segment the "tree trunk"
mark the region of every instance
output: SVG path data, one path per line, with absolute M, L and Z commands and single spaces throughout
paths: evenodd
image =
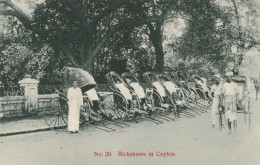
M 92 71 L 93 67 L 92 67 L 95 57 L 94 52 L 92 51 L 88 51 L 88 56 L 87 54 L 86 58 L 84 62 L 83 69 L 91 73 L 92 73 Z
M 158 42 L 153 44 L 155 49 L 156 59 L 155 71 L 159 72 L 163 72 L 164 64 L 164 55 L 162 43 L 163 42 L 159 41 Z M 160 40 L 159 38 L 158 40 Z
M 236 19 L 237 23 L 238 33 L 239 41 L 241 38 L 241 32 L 240 21 L 238 11 L 237 6 L 235 2 L 235 0 L 232 0 L 233 5 L 235 10 Z
M 163 34 L 161 29 L 162 25 L 162 23 L 161 22 L 157 22 L 156 25 L 148 24 L 148 27 L 150 31 L 149 38 L 153 45 L 155 50 L 156 59 L 156 63 L 154 68 L 154 72 L 155 71 L 160 73 L 163 72 L 164 66 L 164 56 L 163 45 L 162 39 L 163 41 Z

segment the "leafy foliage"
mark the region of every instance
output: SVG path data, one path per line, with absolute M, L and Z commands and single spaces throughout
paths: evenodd
M 166 58 L 166 63 L 177 70 L 181 70 L 189 74 L 198 72 L 209 75 L 217 72 L 224 73 L 229 64 L 235 60 L 237 54 L 232 54 L 230 48 L 234 44 L 238 44 L 243 51 L 258 43 L 259 36 L 256 29 L 257 25 L 256 18 L 258 14 L 253 0 L 242 0 L 237 6 L 240 16 L 240 27 L 237 26 L 237 16 L 232 5 L 234 1 L 226 0 L 226 5 L 220 5 L 219 0 L 158 0 L 154 1 L 146 0 L 75 0 L 46 0 L 42 3 L 37 5 L 35 0 L 26 0 L 33 12 L 28 15 L 18 11 L 7 1 L 0 4 L 6 11 L 0 11 L 0 15 L 6 15 L 5 19 L 0 16 L 0 29 L 5 29 L 0 34 L 0 49 L 1 61 L 0 66 L 1 74 L 6 83 L 10 81 L 16 82 L 26 74 L 30 74 L 44 83 L 56 84 L 61 81 L 62 69 L 64 65 L 79 67 L 92 72 L 94 76 L 103 78 L 109 68 L 108 63 L 113 58 L 128 59 L 128 69 L 140 75 L 149 70 L 160 71 Z M 184 20 L 181 35 L 172 34 L 171 39 L 167 38 L 162 29 L 170 22 L 179 17 Z M 165 50 L 167 50 L 167 57 L 165 57 Z
M 2 64 L 1 74 L 5 84 L 9 84 L 9 82 L 13 82 L 17 84 L 20 79 L 22 79 L 25 73 L 24 67 L 28 62 L 31 57 L 32 55 L 33 57 L 33 52 L 29 50 L 24 46 L 19 44 L 10 44 L 12 45 L 8 45 L 4 51 L 2 51 L 1 56 L 1 66 Z
M 13 43 L 8 45 L 4 51 L 3 50 L 0 57 L 0 62 L 3 68 L 1 70 L 1 74 L 5 84 L 8 85 L 13 84 L 17 84 L 19 80 L 23 79 L 27 73 L 32 76 L 30 77 L 43 81 L 47 79 L 49 84 L 56 83 L 60 81 L 59 72 L 61 72 L 62 68 L 56 59 L 52 57 L 53 53 L 52 49 L 46 45 L 43 46 L 41 50 L 37 52 L 33 52 L 32 50 L 25 46 L 20 44 Z

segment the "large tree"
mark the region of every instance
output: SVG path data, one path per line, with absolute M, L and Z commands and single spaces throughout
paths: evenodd
M 165 22 L 168 18 L 170 15 L 174 15 L 176 10 L 177 10 L 179 4 L 179 0 L 156 0 L 152 1 L 148 0 L 137 0 L 133 3 L 131 8 L 128 8 L 127 12 L 132 13 L 132 15 L 134 19 L 134 24 L 137 26 L 145 27 L 146 29 L 144 34 L 145 34 L 149 37 L 149 41 L 150 41 L 153 47 L 156 58 L 156 62 L 154 67 L 154 71 L 162 72 L 163 71 L 164 63 L 164 58 L 165 52 L 163 46 L 163 27 Z
M 163 40 L 162 35 L 162 26 L 167 16 L 175 7 L 178 1 L 162 0 L 153 1 L 145 0 L 102 0 L 98 1 L 92 0 L 87 1 L 81 0 L 75 0 L 71 1 L 67 0 L 47 0 L 43 3 L 37 6 L 33 13 L 33 18 L 30 17 L 10 0 L 0 0 L 0 4 L 4 7 L 0 12 L 1 15 L 13 16 L 20 20 L 25 27 L 33 32 L 34 38 L 44 42 L 55 48 L 56 52 L 61 52 L 56 54 L 65 56 L 70 59 L 72 65 L 80 67 L 91 71 L 93 62 L 95 58 L 109 41 L 110 37 L 115 37 L 120 32 L 123 34 L 134 32 L 134 27 L 141 27 L 146 26 L 147 30 L 147 34 L 154 48 L 156 56 L 156 61 L 155 70 L 162 71 L 164 62 L 164 53 L 162 44 Z
M 36 41 L 38 39 L 50 45 L 61 52 L 59 55 L 63 55 L 70 59 L 72 65 L 83 68 L 90 71 L 94 58 L 99 52 L 102 47 L 107 40 L 112 33 L 118 29 L 111 29 L 107 30 L 106 27 L 102 26 L 102 20 L 111 19 L 111 13 L 115 12 L 119 8 L 125 3 L 127 4 L 130 0 L 125 0 L 119 1 L 115 0 L 109 1 L 99 1 L 91 0 L 87 1 L 81 0 L 76 0 L 72 1 L 66 0 L 47 0 L 43 3 L 37 6 L 33 13 L 33 18 L 30 17 L 10 0 L 0 0 L 1 8 L 0 14 L 3 15 L 16 17 L 25 27 L 33 32 L 34 38 Z
M 0 0 L 0 15 L 11 16 L 15 17 L 22 23 L 25 28 L 31 30 L 32 40 L 36 47 L 44 43 L 52 47 L 55 55 L 69 60 L 71 65 L 83 68 L 90 71 L 96 68 L 107 67 L 107 62 L 112 58 L 116 56 L 121 58 L 128 56 L 136 57 L 137 54 L 139 58 L 131 58 L 141 60 L 135 64 L 142 65 L 140 62 L 148 56 L 151 65 L 155 65 L 154 70 L 159 72 L 163 70 L 165 52 L 163 46 L 164 39 L 162 30 L 166 20 L 175 15 L 180 13 L 184 15 L 187 24 L 184 35 L 178 41 L 174 50 L 179 53 L 181 58 L 188 60 L 190 57 L 212 59 L 216 61 L 224 56 L 226 51 L 232 40 L 228 40 L 233 33 L 231 26 L 228 26 L 230 22 L 229 15 L 221 10 L 214 0 L 196 0 L 192 1 L 188 0 L 113 0 L 72 0 L 46 0 L 36 7 L 32 15 L 28 15 L 10 0 Z M 218 20 L 224 24 L 217 25 Z

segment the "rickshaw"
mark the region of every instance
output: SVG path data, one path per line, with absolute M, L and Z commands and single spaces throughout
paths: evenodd
M 242 113 L 244 115 L 245 123 L 246 125 L 247 123 L 247 118 L 248 120 L 248 127 L 250 132 L 251 119 L 250 104 L 250 95 L 248 87 L 249 87 L 247 79 L 247 77 L 243 76 L 234 76 L 233 78 L 232 76 L 232 81 L 236 83 L 238 86 L 238 100 L 236 104 L 237 104 L 237 113 Z
M 164 73 L 164 75 L 179 88 L 180 88 L 181 91 L 186 100 L 188 100 L 188 104 L 189 102 L 191 106 L 196 107 L 202 111 L 205 111 L 202 109 L 208 108 L 209 105 L 206 103 L 204 95 L 199 95 L 197 91 L 201 91 L 199 92 L 203 94 L 203 91 L 200 90 L 195 88 L 195 84 L 194 86 L 190 86 L 190 85 L 187 79 L 183 76 L 181 72 L 173 72 L 169 69 L 168 71 Z
M 117 93 L 119 102 L 121 102 L 122 108 L 119 112 L 118 110 L 118 115 L 123 121 L 126 117 L 129 118 L 130 118 L 131 115 L 130 110 L 131 102 L 133 98 L 132 99 L 132 94 L 130 90 L 128 89 L 126 84 L 125 84 L 123 80 L 116 72 L 112 71 L 111 71 L 106 74 L 107 84 L 109 88 L 114 92 L 112 93 Z M 137 103 L 137 107 L 140 108 L 140 105 L 138 101 Z
M 121 102 L 114 98 L 120 98 L 117 93 L 109 92 L 103 93 L 105 92 L 96 92 L 95 88 L 97 85 L 93 77 L 86 71 L 82 69 L 78 68 L 69 67 L 65 67 L 64 72 L 63 78 L 64 80 L 61 86 L 61 88 L 56 90 L 56 96 L 52 98 L 47 102 L 46 106 L 43 111 L 43 117 L 47 125 L 52 129 L 58 129 L 63 128 L 67 126 L 68 104 L 66 93 L 68 88 L 70 87 L 73 80 L 76 80 L 78 84 L 82 91 L 83 95 L 84 108 L 80 113 L 80 120 L 83 124 L 92 126 L 92 127 L 100 129 L 107 131 L 114 131 L 114 129 L 106 126 L 104 124 L 97 126 L 97 123 L 103 122 L 109 122 L 121 127 L 123 127 L 119 125 L 128 125 L 114 120 L 118 119 L 117 112 L 121 107 Z
M 198 92 L 201 96 L 202 94 L 204 98 L 207 99 L 211 100 L 212 99 L 209 93 L 210 89 L 211 88 L 207 86 L 207 80 L 204 78 L 199 77 L 201 76 L 195 75 L 190 76 L 192 77 L 191 80 L 193 80 L 195 84 L 196 91 L 198 91 Z M 198 90 L 203 91 L 203 93 L 200 93 Z
M 128 83 L 124 81 L 120 75 L 113 71 L 111 71 L 106 74 L 107 82 L 107 83 L 109 87 L 113 92 L 118 94 L 120 96 L 121 100 L 124 104 L 123 103 L 124 107 L 120 112 L 122 119 L 125 119 L 130 121 L 132 120 L 136 121 L 136 119 L 137 119 L 135 115 L 131 110 L 131 104 L 134 102 L 132 101 L 136 101 L 136 105 L 135 109 L 145 116 L 145 113 L 141 112 L 144 111 L 144 110 L 142 106 L 142 98 L 140 98 L 140 90 L 139 92 L 135 92 L 134 89 L 129 86 L 128 87 Z M 164 123 L 160 121 L 146 115 L 146 120 L 150 120 L 149 121 L 153 120 L 153 122 L 158 123 Z M 133 96 L 134 94 L 134 98 Z
M 211 100 L 208 99 L 205 93 L 202 89 L 197 87 L 196 84 L 192 85 L 190 85 L 188 79 L 180 72 L 176 72 L 171 75 L 171 78 L 176 80 L 180 82 L 179 83 L 184 93 L 187 98 L 190 98 L 196 102 L 197 106 L 204 107 L 204 108 L 208 108 L 211 104 L 212 103 Z M 189 79 L 194 80 L 192 77 Z
M 177 92 L 176 88 L 180 90 L 180 95 L 182 95 L 184 97 L 186 106 L 188 106 L 189 110 L 190 110 L 197 114 L 201 114 L 198 112 L 206 112 L 200 108 L 202 107 L 198 107 L 197 104 L 196 99 L 197 101 L 196 94 L 189 92 L 192 90 L 186 92 L 184 88 L 183 90 L 176 85 L 166 73 L 162 73 L 164 74 L 159 74 L 158 77 L 161 81 L 162 84 L 166 90 L 169 95 L 173 95 L 172 94 Z
M 129 89 L 137 94 L 139 101 L 141 105 L 141 107 L 144 103 L 145 95 L 145 89 L 141 86 L 139 81 L 136 76 L 132 73 L 128 72 L 126 72 L 122 74 L 122 77 L 124 81 L 127 85 Z M 158 92 L 157 91 L 153 91 L 153 96 L 155 104 L 155 107 L 160 108 L 162 107 L 162 101 L 160 96 Z
M 224 100 L 226 100 L 226 95 L 225 97 L 220 99 L 221 101 L 219 105 L 219 113 L 218 111 L 219 117 L 219 130 L 221 131 L 223 123 L 223 117 L 225 121 L 225 123 L 227 122 L 224 114 L 226 114 L 228 109 L 226 109 L 226 106 L 232 106 L 232 110 L 233 109 L 235 105 L 236 113 L 243 114 L 245 123 L 246 126 L 247 124 L 247 119 L 248 121 L 248 129 L 250 132 L 251 121 L 250 102 L 250 94 L 249 94 L 247 78 L 244 76 L 234 76 L 233 78 L 232 76 L 232 81 L 237 84 L 238 88 L 238 98 L 234 97 L 228 102 Z M 225 106 L 224 106 L 224 102 L 225 103 Z
M 154 110 L 156 110 L 152 113 L 157 117 L 167 121 L 171 120 L 175 120 L 174 119 L 162 113 L 163 110 L 162 105 L 163 105 L 162 100 L 158 92 L 148 87 L 146 90 L 141 86 L 139 81 L 135 75 L 133 73 L 129 72 L 124 72 L 126 73 L 123 73 L 121 77 L 122 77 L 124 81 L 127 85 L 130 90 L 134 93 L 136 93 L 138 100 L 140 104 L 140 108 L 144 110 L 145 110 L 145 98 L 147 94 L 147 91 L 152 91 L 153 98 L 154 102 Z M 150 119 L 158 121 L 156 119 L 146 116 L 147 117 Z
M 146 82 L 150 84 L 150 85 L 159 95 L 162 101 L 162 106 L 163 108 L 167 108 L 169 106 L 176 106 L 172 97 L 172 94 L 167 90 L 165 88 L 161 83 L 159 78 L 157 74 L 150 72 L 146 72 L 144 75 Z M 182 111 L 181 115 L 188 117 L 194 117 L 195 115 L 191 113 L 186 111 Z

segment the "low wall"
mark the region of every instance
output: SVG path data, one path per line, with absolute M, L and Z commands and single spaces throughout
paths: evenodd
M 42 111 L 46 106 L 46 105 L 51 98 L 55 98 L 60 96 L 57 94 L 44 94 L 42 95 L 38 95 L 38 111 Z
M 25 113 L 25 103 L 28 98 L 24 96 L 11 96 L 7 97 L 0 97 L 0 117 L 6 117 L 17 116 L 21 116 Z
M 9 97 L 0 97 L 0 118 L 3 117 L 4 117 L 23 116 L 27 114 L 27 110 L 24 108 L 26 107 L 25 105 L 27 101 L 28 98 L 24 96 L 11 96 Z M 43 110 L 43 109 L 46 105 L 48 101 L 52 98 L 58 97 L 58 94 L 47 94 L 43 95 L 38 95 L 38 112 Z

